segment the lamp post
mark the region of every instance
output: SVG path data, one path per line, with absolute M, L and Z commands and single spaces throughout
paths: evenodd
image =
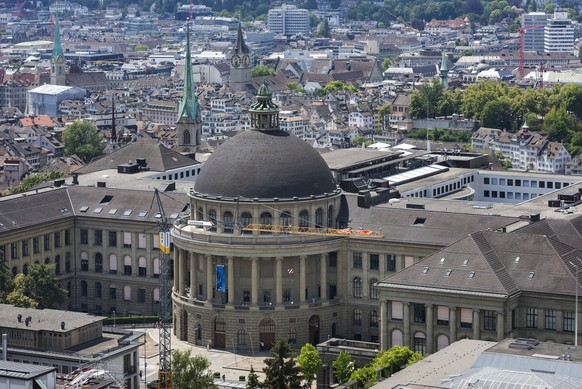
M 574 346 L 577 347 L 578 343 L 578 274 L 579 266 L 569 261 L 572 266 L 574 266 L 575 270 L 575 281 L 576 285 L 575 304 L 575 326 L 574 330 L 575 334 L 575 339 Z

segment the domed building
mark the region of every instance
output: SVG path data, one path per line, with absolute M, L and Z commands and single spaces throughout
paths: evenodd
M 190 193 L 191 213 L 189 221 L 176 224 L 172 231 L 174 246 L 174 268 L 173 315 L 174 331 L 179 338 L 195 344 L 238 350 L 256 350 L 260 347 L 269 348 L 277 337 L 287 337 L 290 342 L 318 344 L 323 338 L 346 332 L 344 313 L 338 298 L 342 268 L 338 264 L 338 254 L 347 240 L 341 236 L 283 233 L 269 230 L 270 226 L 293 226 L 307 231 L 311 228 L 343 228 L 347 222 L 347 208 L 341 192 L 323 158 L 305 142 L 279 128 L 279 107 L 272 102 L 271 91 L 264 83 L 258 91 L 257 101 L 249 109 L 252 129 L 226 141 L 207 161 Z M 259 224 L 267 229 L 247 227 Z

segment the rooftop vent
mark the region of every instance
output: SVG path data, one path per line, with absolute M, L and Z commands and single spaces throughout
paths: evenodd
M 17 316 L 18 322 L 22 322 L 22 314 L 18 314 Z
M 63 320 L 60 324 L 61 328 L 61 330 L 65 330 L 65 323 Z
M 406 206 L 406 208 L 413 209 L 425 209 L 425 205 L 423 204 L 407 203 Z

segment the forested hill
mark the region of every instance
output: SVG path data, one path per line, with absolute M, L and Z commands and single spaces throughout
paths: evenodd
M 522 8 L 529 11 L 544 11 L 551 14 L 555 6 L 554 2 L 550 2 L 542 9 L 537 9 L 535 0 L 524 0 L 525 4 L 520 0 L 384 0 L 384 5 L 379 1 L 367 1 L 359 0 L 355 6 L 344 7 L 342 0 L 330 0 L 331 9 L 346 9 L 345 16 L 348 21 L 356 21 L 373 20 L 387 25 L 391 21 L 399 19 L 412 23 L 416 28 L 422 28 L 423 23 L 435 19 L 453 19 L 457 17 L 468 17 L 472 22 L 483 25 L 506 20 L 510 23 L 515 22 L 520 12 L 515 8 Z M 194 0 L 192 4 L 201 4 L 212 8 L 215 14 L 223 16 L 233 16 L 245 21 L 260 19 L 266 20 L 266 16 L 271 5 L 271 0 Z M 104 0 L 104 7 L 115 3 L 122 7 L 137 3 L 144 10 L 149 10 L 152 4 L 156 3 L 156 9 L 170 14 L 174 13 L 179 4 L 190 3 L 186 0 Z M 577 12 L 578 0 L 557 0 L 558 6 L 569 9 L 571 18 L 582 22 L 582 13 Z M 313 10 L 317 10 L 317 0 L 296 1 L 290 0 L 286 4 L 295 4 L 299 7 Z M 77 0 L 76 2 L 87 6 L 92 9 L 97 9 L 99 5 L 99 0 Z M 42 0 L 48 5 L 51 0 Z

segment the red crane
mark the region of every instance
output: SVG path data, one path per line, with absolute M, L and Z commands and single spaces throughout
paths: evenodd
M 524 64 L 525 60 L 524 49 L 524 39 L 525 31 L 532 29 L 538 28 L 545 27 L 545 24 L 538 24 L 540 25 L 529 26 L 521 28 L 518 30 L 520 38 L 519 57 L 519 74 L 520 78 L 524 78 Z

